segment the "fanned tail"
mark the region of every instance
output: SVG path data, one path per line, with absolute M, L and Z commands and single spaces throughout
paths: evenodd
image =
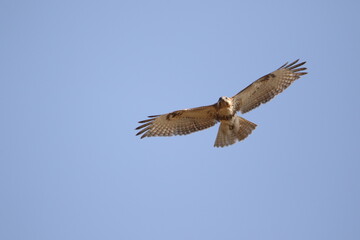
M 214 146 L 217 147 L 224 147 L 230 145 L 231 145 L 246 138 L 255 129 L 257 125 L 243 118 L 238 116 L 234 116 L 233 120 L 227 121 L 222 121 L 220 125 Z

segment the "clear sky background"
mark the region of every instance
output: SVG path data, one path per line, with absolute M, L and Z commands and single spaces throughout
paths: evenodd
M 0 7 L 0 239 L 55 240 L 86 239 L 161 240 L 235 239 L 360 240 L 360 103 L 359 99 L 360 31 L 360 1 L 73 1 L 30 1 L 2 0 Z M 213 148 L 218 126 L 182 137 L 140 139 L 135 137 L 137 122 L 151 115 L 215 103 L 220 96 L 232 96 L 256 79 L 297 58 L 307 61 L 308 74 L 270 102 L 243 116 L 259 126 L 245 141 L 223 149 Z

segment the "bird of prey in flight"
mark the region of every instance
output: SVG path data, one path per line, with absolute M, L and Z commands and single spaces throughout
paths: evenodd
M 217 147 L 224 147 L 235 143 L 244 139 L 255 129 L 257 125 L 237 115 L 237 112 L 245 113 L 257 107 L 261 104 L 266 103 L 280 93 L 303 75 L 307 74 L 305 67 L 301 67 L 307 62 L 298 63 L 299 59 L 289 64 L 287 63 L 276 70 L 260 78 L 232 97 L 220 97 L 216 104 L 194 108 L 179 110 L 169 113 L 161 115 L 155 115 L 149 116 L 147 120 L 140 121 L 141 125 L 135 129 L 140 131 L 135 135 L 141 135 L 141 138 L 147 137 L 160 136 L 186 135 L 198 131 L 211 127 L 220 121 L 220 124 L 214 146 Z

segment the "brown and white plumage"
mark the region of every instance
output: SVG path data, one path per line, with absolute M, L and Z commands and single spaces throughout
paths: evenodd
M 241 113 L 245 113 L 257 107 L 261 104 L 267 102 L 287 88 L 293 82 L 301 76 L 308 73 L 302 71 L 306 70 L 306 68 L 298 68 L 307 62 L 298 63 L 299 59 L 289 64 L 285 64 L 275 71 L 260 78 L 251 84 L 233 97 L 233 98 L 236 103 L 236 111 L 241 111 Z
M 140 138 L 155 136 L 163 136 L 184 135 L 189 134 L 193 132 L 205 129 L 215 125 L 217 121 L 215 117 L 216 113 L 216 109 L 214 105 L 210 105 L 212 106 L 207 106 L 189 109 L 186 109 L 172 112 L 172 113 L 161 115 L 149 116 L 149 119 L 138 122 L 143 124 L 136 129 L 142 129 L 137 135 L 143 134 Z
M 212 105 L 175 111 L 168 114 L 149 116 L 149 119 L 138 122 L 143 124 L 135 129 L 140 131 L 136 134 L 142 137 L 162 136 L 185 135 L 214 126 L 217 122 L 221 122 L 216 140 L 214 146 L 219 147 L 227 146 L 244 139 L 255 129 L 256 125 L 249 121 L 236 115 L 237 111 L 245 113 L 270 100 L 287 88 L 290 84 L 303 75 L 308 73 L 303 72 L 307 68 L 301 67 L 305 62 L 299 63 L 298 60 L 289 64 L 286 63 L 276 70 L 260 78 L 231 98 L 225 97 L 219 98 L 218 102 Z

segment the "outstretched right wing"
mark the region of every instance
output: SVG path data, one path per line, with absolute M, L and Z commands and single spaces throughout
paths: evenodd
M 163 136 L 184 135 L 188 134 L 205 129 L 211 127 L 217 123 L 216 116 L 216 110 L 215 105 L 210 105 L 201 107 L 181 110 L 172 112 L 167 114 L 159 115 L 149 116 L 149 119 L 138 122 L 143 124 L 135 129 L 140 131 L 136 135 L 142 134 L 141 138 L 147 137 L 158 136 Z

